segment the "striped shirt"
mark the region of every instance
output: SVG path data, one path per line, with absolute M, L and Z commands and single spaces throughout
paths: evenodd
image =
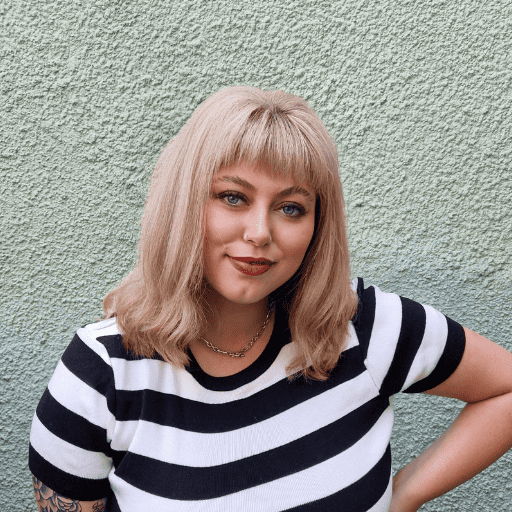
M 466 343 L 462 327 L 436 310 L 371 286 L 365 289 L 361 278 L 354 281 L 359 297 L 358 313 L 350 324 L 350 341 L 327 381 L 287 380 L 285 369 L 296 353 L 284 311 L 278 307 L 271 339 L 260 357 L 249 368 L 229 377 L 213 377 L 203 372 L 193 357 L 190 366 L 181 370 L 157 357 L 149 359 L 126 352 L 114 318 L 80 328 L 63 355 L 36 410 L 31 430 L 29 466 L 34 475 L 57 493 L 78 500 L 94 500 L 108 496 L 108 510 L 126 512 L 155 511 L 302 511 L 388 511 L 391 495 L 391 463 L 390 442 L 393 414 L 390 397 L 399 391 L 422 392 L 442 383 L 458 366 Z

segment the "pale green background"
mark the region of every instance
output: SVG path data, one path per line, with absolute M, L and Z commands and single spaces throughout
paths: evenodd
M 139 222 L 152 169 L 163 146 L 181 128 L 201 100 L 223 87 L 243 84 L 288 91 L 304 96 L 322 118 L 338 145 L 347 206 L 353 273 L 382 288 L 434 306 L 465 325 L 511 349 L 511 203 L 512 9 L 510 0 L 368 1 L 199 1 L 16 0 L 0 3 L 0 119 L 2 308 L 0 318 L 1 342 L 0 511 L 35 510 L 27 464 L 29 429 L 34 409 L 62 352 L 78 327 L 101 316 L 101 299 L 133 266 L 139 231 Z M 397 422 L 393 440 L 395 469 L 409 461 L 442 433 L 461 407 L 459 402 L 423 396 L 397 397 Z M 492 467 L 450 494 L 422 507 L 427 511 L 512 511 L 511 452 Z

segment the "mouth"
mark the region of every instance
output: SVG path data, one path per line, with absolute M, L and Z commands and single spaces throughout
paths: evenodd
M 230 261 L 236 270 L 246 275 L 257 276 L 262 274 L 268 271 L 275 263 L 269 260 L 265 259 L 240 258 L 229 257 Z
M 272 261 L 265 258 L 261 258 L 241 257 L 230 257 L 233 259 L 241 262 L 248 263 L 252 265 L 271 265 L 276 263 Z

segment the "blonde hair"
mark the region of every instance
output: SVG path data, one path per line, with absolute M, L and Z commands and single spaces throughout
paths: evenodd
M 287 310 L 292 338 L 297 347 L 297 354 L 286 371 L 324 381 L 336 365 L 348 337 L 349 323 L 357 308 L 357 296 L 350 286 L 350 269 L 345 217 L 336 146 L 320 119 L 302 98 L 280 91 L 264 91 L 251 87 L 233 87 L 219 91 L 201 104 L 178 134 L 163 151 L 155 167 L 143 216 L 138 260 L 134 269 L 103 301 L 105 318 L 115 316 L 126 349 L 141 356 L 152 357 L 156 352 L 166 361 L 180 367 L 190 364 L 187 348 L 204 330 L 206 318 L 201 298 L 204 291 L 203 266 L 203 208 L 210 196 L 212 180 L 221 167 L 242 162 L 266 164 L 273 175 L 291 176 L 299 183 L 307 183 L 317 194 L 314 235 L 301 266 L 295 275 L 271 296 Z

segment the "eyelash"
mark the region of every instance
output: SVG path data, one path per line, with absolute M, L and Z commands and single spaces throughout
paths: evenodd
M 215 196 L 220 199 L 224 199 L 227 197 L 234 197 L 246 201 L 246 199 L 244 195 L 238 192 L 228 191 L 220 193 Z M 300 213 L 297 215 L 287 215 L 288 217 L 292 217 L 297 218 L 303 216 L 306 212 L 305 208 L 297 204 L 293 203 L 286 203 L 281 209 L 288 207 L 291 207 L 297 210 Z M 235 207 L 239 206 L 230 203 L 224 202 L 229 206 Z

